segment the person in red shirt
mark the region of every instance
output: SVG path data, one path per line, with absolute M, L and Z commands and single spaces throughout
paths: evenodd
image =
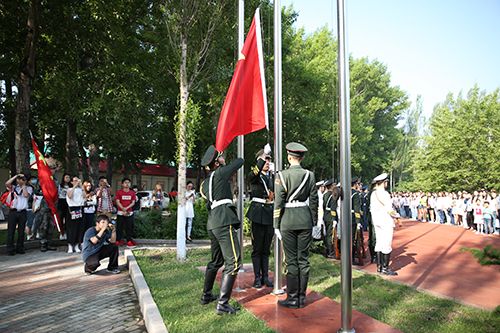
M 124 230 L 125 232 L 126 245 L 129 247 L 133 247 L 136 246 L 136 242 L 132 239 L 133 234 L 133 230 L 134 218 L 133 209 L 134 205 L 137 200 L 136 195 L 134 191 L 130 189 L 131 181 L 130 179 L 126 177 L 122 179 L 122 189 L 117 191 L 115 197 L 117 209 L 117 245 L 121 246 L 125 244 L 124 235 Z

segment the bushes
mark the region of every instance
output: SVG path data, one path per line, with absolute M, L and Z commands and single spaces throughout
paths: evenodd
M 177 227 L 177 202 L 173 202 L 168 206 L 169 216 L 162 216 L 161 212 L 157 210 L 141 211 L 135 218 L 135 232 L 137 238 L 150 239 L 176 239 Z M 208 214 L 204 200 L 199 199 L 194 203 L 195 217 L 193 222 L 192 239 L 208 239 L 206 228 Z
M 176 239 L 177 225 L 177 202 L 171 202 L 168 208 L 170 215 L 168 216 L 162 216 L 161 211 L 155 210 L 141 211 L 135 218 L 135 232 L 137 238 L 148 239 Z M 208 239 L 208 235 L 206 229 L 208 216 L 208 212 L 206 206 L 206 202 L 202 199 L 197 199 L 194 204 L 195 216 L 193 223 L 193 229 L 191 235 L 193 239 Z M 251 237 L 251 223 L 245 216 L 243 225 L 244 235 L 247 237 Z M 246 213 L 250 204 L 249 202 L 245 202 L 244 209 L 244 216 Z

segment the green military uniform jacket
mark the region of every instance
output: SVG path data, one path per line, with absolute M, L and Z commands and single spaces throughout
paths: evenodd
M 314 173 L 305 169 L 298 165 L 293 165 L 288 169 L 278 173 L 275 178 L 275 199 L 274 222 L 274 228 L 282 230 L 297 230 L 312 229 L 313 224 L 317 224 L 318 198 L 315 182 L 316 184 Z M 292 195 L 304 180 L 306 173 L 310 173 L 305 184 L 292 200 L 290 200 Z M 287 204 L 296 205 L 299 207 L 287 207 Z M 309 205 L 304 205 L 300 204 L 309 200 Z
M 268 225 L 273 225 L 273 202 L 269 200 L 269 194 L 274 191 L 274 177 L 272 174 L 266 175 L 261 172 L 266 162 L 264 159 L 258 159 L 256 165 L 252 167 L 252 171 L 249 173 L 248 180 L 251 190 L 251 197 L 260 200 L 266 200 L 266 203 L 260 202 L 252 201 L 246 215 L 253 223 Z
M 323 221 L 327 223 L 333 221 L 337 216 L 337 197 L 333 195 L 332 191 L 327 191 L 323 196 L 323 210 L 324 212 L 323 217 Z
M 351 189 L 351 207 L 353 216 L 352 223 L 356 223 L 356 224 L 361 222 L 361 217 L 362 213 L 361 206 L 362 206 L 361 199 L 361 193 L 355 189 Z
M 232 193 L 230 180 L 234 173 L 244 164 L 244 160 L 241 158 L 237 158 L 228 165 L 220 167 L 211 173 L 202 183 L 200 192 L 207 201 L 208 217 L 207 226 L 207 230 L 211 230 L 225 226 L 232 225 L 236 228 L 239 228 L 241 223 L 237 216 L 236 207 L 231 203 L 224 204 L 213 207 L 217 201 L 224 200 L 232 200 Z M 212 186 L 212 201 L 210 201 L 209 186 L 212 175 L 213 173 Z

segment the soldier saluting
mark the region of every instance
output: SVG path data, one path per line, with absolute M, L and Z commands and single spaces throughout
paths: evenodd
M 270 164 L 271 158 L 269 154 L 270 150 L 260 149 L 256 155 L 256 164 L 252 168 L 248 178 L 251 189 L 251 203 L 246 216 L 252 223 L 252 242 L 253 250 L 251 256 L 255 278 L 253 287 L 260 288 L 264 285 L 268 287 L 274 287 L 268 276 L 270 248 L 274 233 L 273 226 L 274 182 L 274 177 L 270 170 Z
M 232 201 L 232 194 L 230 180 L 233 175 L 244 163 L 243 158 L 237 158 L 227 166 L 223 155 L 217 151 L 212 144 L 207 150 L 201 162 L 202 166 L 208 167 L 211 172 L 202 184 L 200 192 L 207 201 L 208 215 L 207 228 L 211 243 L 211 258 L 206 268 L 205 279 L 201 303 L 207 304 L 218 299 L 212 292 L 213 286 L 218 269 L 224 264 L 224 268 L 218 302 L 216 309 L 217 314 L 234 314 L 237 310 L 228 304 L 234 283 L 241 265 L 240 248 L 236 230 L 242 226 L 236 212 L 236 208 Z
M 317 222 L 318 202 L 318 197 L 315 185 L 315 177 L 313 172 L 302 168 L 300 164 L 307 150 L 302 144 L 293 142 L 286 145 L 290 167 L 286 170 L 277 173 L 275 181 L 275 197 L 274 228 L 278 239 L 282 239 L 285 257 L 287 288 L 287 299 L 278 301 L 279 305 L 291 308 L 304 307 L 310 267 L 309 258 L 309 248 L 312 241 L 312 226 Z

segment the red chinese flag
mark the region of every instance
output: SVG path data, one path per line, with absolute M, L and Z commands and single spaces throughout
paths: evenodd
M 43 194 L 43 196 L 48 206 L 51 211 L 56 225 L 59 231 L 61 231 L 57 214 L 56 203 L 58 199 L 58 191 L 51 171 L 43 155 L 40 151 L 34 139 L 32 137 L 32 143 L 34 154 L 35 154 L 38 172 L 38 177 L 39 181 Z
M 236 136 L 243 135 L 256 131 L 268 126 L 266 89 L 265 82 L 260 25 L 259 9 L 257 9 L 234 72 L 219 119 L 216 137 L 216 149 L 223 152 Z

